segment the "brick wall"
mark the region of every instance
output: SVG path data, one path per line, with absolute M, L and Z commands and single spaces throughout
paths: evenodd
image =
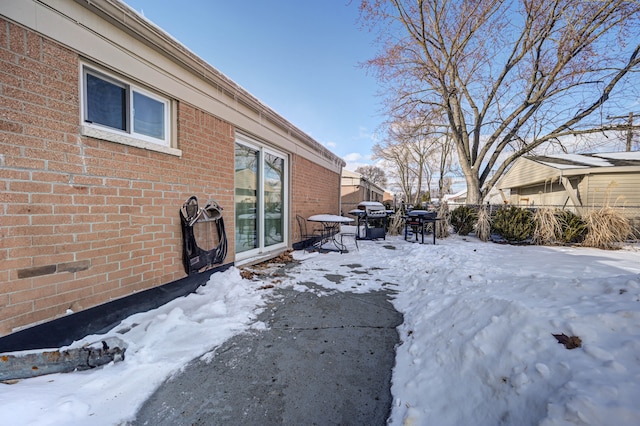
M 292 215 L 291 228 L 292 242 L 301 241 L 299 229 L 294 217 L 298 214 L 306 218 L 312 215 L 325 213 L 332 214 L 340 214 L 339 210 L 340 190 L 340 175 L 322 167 L 302 157 L 294 155 L 292 159 L 292 181 L 293 181 L 291 198 L 292 208 L 291 207 Z
M 189 196 L 197 195 L 201 202 L 213 198 L 227 209 L 224 214 L 230 244 L 227 262 L 233 260 L 233 208 L 234 130 L 231 125 L 181 102 L 178 107 L 178 139 L 183 158 L 79 136 L 79 71 L 77 54 L 5 20 L 0 20 L 0 213 L 0 337 L 19 327 L 63 316 L 68 309 L 80 310 L 178 279 L 185 276 L 181 261 L 181 234 L 178 209 Z

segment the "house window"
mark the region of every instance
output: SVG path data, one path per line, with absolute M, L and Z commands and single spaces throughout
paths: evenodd
M 112 133 L 116 136 L 124 136 L 147 143 L 170 147 L 170 101 L 166 98 L 116 76 L 84 66 L 83 71 L 83 123 L 91 128 Z M 127 139 L 113 140 L 126 143 Z
M 240 260 L 286 246 L 287 236 L 287 198 L 286 193 L 287 183 L 287 162 L 285 154 L 275 152 L 252 141 L 242 138 L 237 141 L 235 149 L 235 201 L 236 223 L 235 236 L 236 258 Z

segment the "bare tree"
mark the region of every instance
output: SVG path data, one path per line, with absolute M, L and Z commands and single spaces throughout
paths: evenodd
M 354 172 L 361 174 L 365 178 L 371 182 L 383 188 L 387 186 L 387 180 L 386 175 L 384 170 L 379 167 L 370 165 L 363 166 L 359 166 Z
M 444 126 L 431 123 L 427 124 L 423 121 L 415 122 L 401 121 L 390 126 L 385 141 L 381 144 L 375 144 L 373 150 L 374 158 L 385 160 L 399 184 L 407 202 L 417 205 L 423 200 L 431 196 L 431 189 L 434 176 L 438 176 L 439 188 L 439 194 L 441 198 L 446 181 L 446 174 L 449 170 L 451 147 L 450 139 L 438 129 Z
M 566 137 L 608 130 L 619 130 L 620 126 L 605 123 L 606 115 L 628 107 L 625 102 L 638 99 L 639 39 L 640 1 L 618 0 L 361 0 L 361 11 L 365 23 L 380 31 L 381 52 L 367 63 L 389 90 L 386 101 L 388 112 L 393 118 L 414 117 L 439 109 L 446 115 L 460 168 L 466 179 L 469 203 L 479 203 L 499 178 L 517 158 L 545 145 L 558 144 Z
M 394 139 L 388 139 L 383 143 L 378 143 L 374 145 L 372 149 L 373 153 L 373 158 L 383 160 L 387 166 L 391 176 L 399 187 L 404 196 L 404 198 L 407 202 L 411 202 L 414 189 L 415 175 L 411 172 L 410 155 L 408 149 L 400 140 Z

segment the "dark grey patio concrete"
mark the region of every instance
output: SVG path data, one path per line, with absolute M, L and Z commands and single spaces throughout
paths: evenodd
M 290 289 L 278 289 L 259 319 L 268 324 L 268 330 L 250 332 L 236 336 L 215 350 L 215 355 L 209 363 L 195 359 L 183 372 L 165 383 L 142 407 L 134 425 L 384 425 L 390 412 L 391 403 L 390 382 L 398 336 L 396 329 L 403 319 L 388 300 L 389 292 L 379 292 L 364 294 L 342 293 L 320 296 L 310 292 L 300 292 Z

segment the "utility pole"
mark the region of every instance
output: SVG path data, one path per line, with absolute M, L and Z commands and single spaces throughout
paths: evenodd
M 630 112 L 628 116 L 608 116 L 607 119 L 617 119 L 628 118 L 628 123 L 629 121 L 627 132 L 626 149 L 627 153 L 631 151 L 632 142 L 633 130 L 633 119 L 634 113 Z

